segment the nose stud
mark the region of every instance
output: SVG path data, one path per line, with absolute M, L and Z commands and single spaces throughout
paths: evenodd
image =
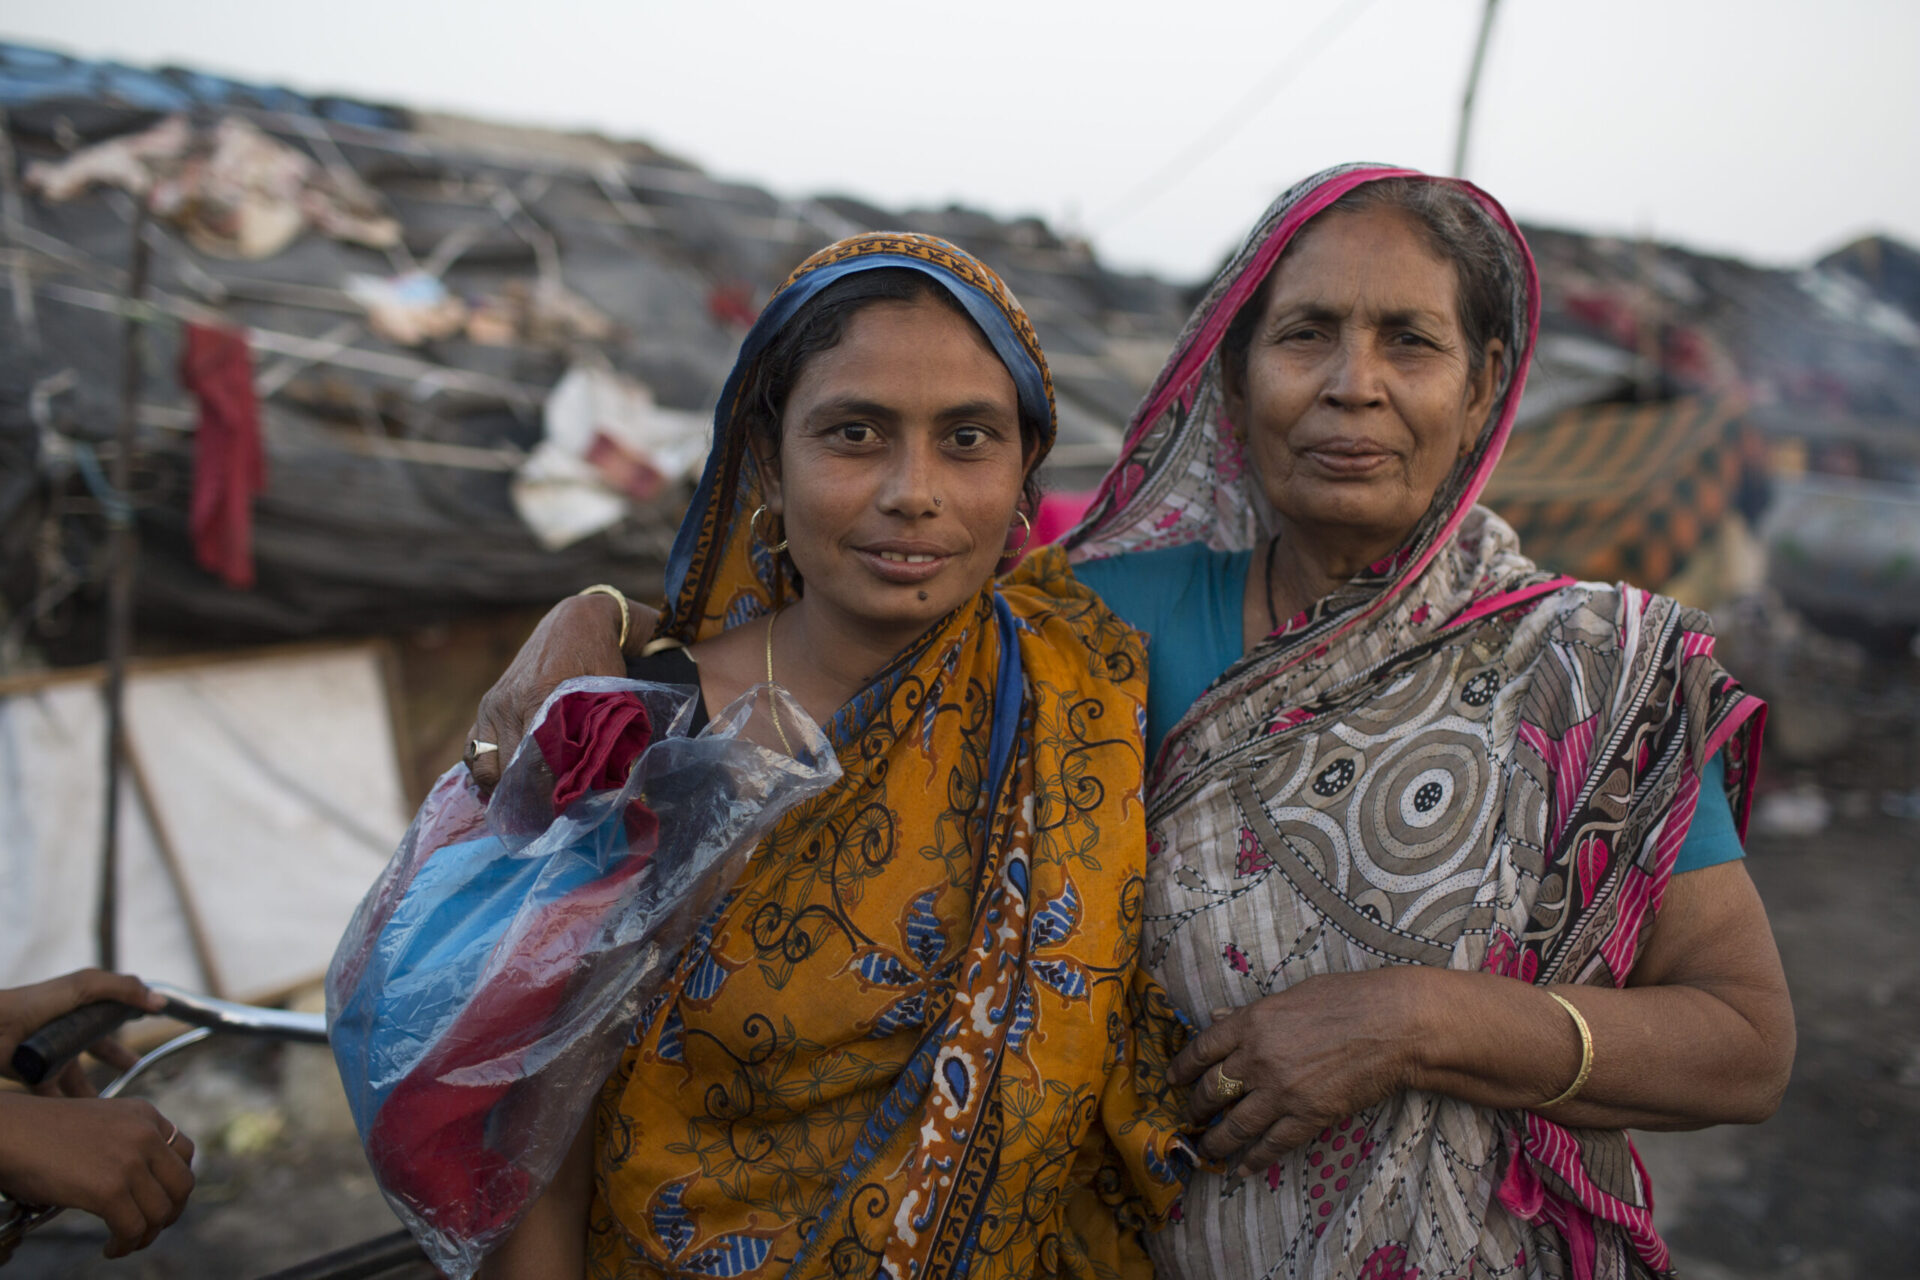
M 934 506 L 938 509 L 943 507 L 943 500 L 936 496 L 932 500 Z

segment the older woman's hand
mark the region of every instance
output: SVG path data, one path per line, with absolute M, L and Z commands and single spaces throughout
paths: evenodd
M 1310 977 L 1284 991 L 1239 1008 L 1215 1011 L 1214 1020 L 1173 1060 L 1168 1075 L 1175 1084 L 1194 1084 L 1188 1110 L 1198 1123 L 1220 1116 L 1200 1140 L 1200 1150 L 1211 1160 L 1232 1162 L 1245 1173 L 1265 1167 L 1330 1125 L 1408 1086 L 1416 1057 L 1417 1009 L 1408 969 L 1390 968 Z
M 1742 863 L 1736 860 L 1674 876 L 1649 940 L 1624 988 L 1561 984 L 1546 989 L 1506 976 L 1414 965 L 1314 977 L 1248 1006 L 1223 1012 L 1173 1061 L 1168 1076 L 1177 1084 L 1197 1082 L 1189 1109 L 1197 1121 L 1225 1112 L 1199 1143 L 1205 1156 L 1257 1170 L 1334 1122 L 1399 1091 L 1426 1090 L 1492 1109 L 1535 1110 L 1568 1127 L 1672 1129 L 1731 1122 L 1754 1123 L 1772 1114 L 1787 1083 L 1796 1044 L 1792 1009 L 1763 908 Z M 1584 1036 L 1548 990 L 1576 1004 L 1589 1027 Z M 1591 1069 L 1577 1098 L 1558 1100 L 1584 1063 Z
M 519 651 L 507 669 L 482 698 L 470 734 L 466 758 L 475 783 L 484 791 L 491 791 L 547 696 L 563 681 L 580 676 L 625 676 L 627 667 L 619 645 L 621 615 L 618 602 L 603 593 L 569 597 L 552 607 Z M 637 646 L 651 632 L 658 612 L 630 600 L 629 646 Z

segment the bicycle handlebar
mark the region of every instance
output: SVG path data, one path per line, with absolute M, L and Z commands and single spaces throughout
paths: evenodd
M 194 994 L 165 983 L 151 983 L 150 987 L 167 1001 L 159 1013 L 193 1025 L 223 1032 L 307 1043 L 327 1043 L 324 1015 L 256 1007 Z M 51 1021 L 22 1041 L 13 1054 L 12 1068 L 28 1085 L 36 1085 L 55 1074 L 89 1045 L 133 1018 L 148 1015 L 148 1010 L 114 1001 L 102 1001 L 79 1007 Z
M 131 1019 L 145 1015 L 146 1010 L 116 1001 L 101 1001 L 78 1007 L 49 1022 L 19 1043 L 12 1056 L 11 1066 L 20 1079 L 30 1086 L 37 1085 L 58 1072 L 85 1048 Z
M 187 1023 L 226 1033 L 248 1035 L 302 1043 L 326 1044 L 325 1015 L 252 1006 L 195 994 L 165 983 L 150 983 L 150 988 L 164 997 L 167 1003 L 160 1013 Z

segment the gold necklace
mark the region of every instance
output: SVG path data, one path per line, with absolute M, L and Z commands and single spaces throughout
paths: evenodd
M 778 710 L 777 697 L 772 688 L 775 684 L 773 666 L 773 642 L 774 624 L 779 612 L 770 613 L 766 631 L 765 655 L 766 673 L 766 682 L 769 686 L 769 709 L 777 732 L 784 748 L 791 757 L 794 753 L 783 727 Z

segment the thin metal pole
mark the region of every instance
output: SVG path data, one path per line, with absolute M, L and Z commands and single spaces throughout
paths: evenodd
M 120 413 L 109 472 L 110 493 L 105 504 L 108 527 L 108 583 L 105 698 L 106 726 L 105 790 L 97 922 L 97 947 L 101 968 L 118 968 L 117 934 L 119 794 L 125 752 L 123 711 L 125 674 L 132 630 L 132 600 L 136 547 L 133 514 L 127 502 L 142 376 L 143 324 L 142 305 L 148 276 L 149 254 L 144 233 L 148 215 L 146 201 L 141 200 L 132 228 L 130 281 L 124 321 Z
M 1472 62 L 1462 102 L 1461 113 L 1452 168 L 1453 175 L 1465 179 L 1472 115 L 1478 83 L 1480 79 L 1498 0 L 1486 0 Z

